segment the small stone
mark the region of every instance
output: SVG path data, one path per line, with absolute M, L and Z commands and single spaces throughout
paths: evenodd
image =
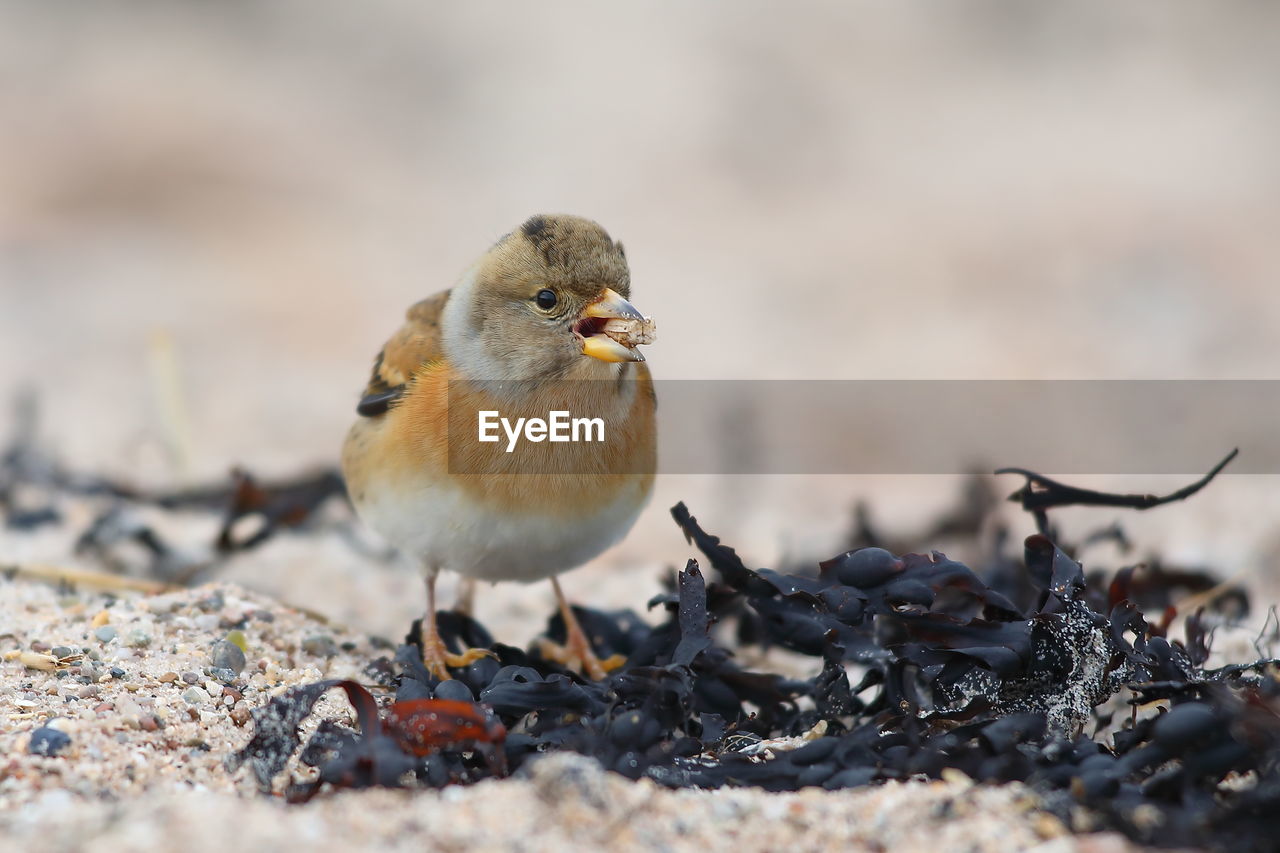
M 107 643 L 115 639 L 118 633 L 115 627 L 109 625 L 105 625 L 94 629 L 94 635 L 101 643 Z
M 303 639 L 301 645 L 302 650 L 308 654 L 330 658 L 338 655 L 338 649 L 332 637 L 323 634 L 309 636 Z
M 221 682 L 228 683 L 235 680 L 238 677 L 236 671 L 225 667 L 210 667 L 208 671 L 209 675 Z
M 169 671 L 162 674 L 158 678 L 159 683 L 172 683 L 177 681 L 179 677 L 176 672 Z
M 74 656 L 81 653 L 79 649 L 66 646 L 57 646 L 52 649 L 51 654 L 60 659 Z
M 154 714 L 144 714 L 139 719 L 139 726 L 143 731 L 152 732 L 162 727 L 162 721 Z
M 225 640 L 235 645 L 243 652 L 247 651 L 247 640 L 242 630 L 231 630 L 226 636 Z
M 125 640 L 126 645 L 133 648 L 141 648 L 149 646 L 152 641 L 151 635 L 146 631 L 140 628 L 136 628 L 129 631 Z
M 225 599 L 221 592 L 215 591 L 209 595 L 196 601 L 195 604 L 197 608 L 207 613 L 210 613 L 222 609 L 225 605 Z
M 93 618 L 91 622 L 91 627 L 98 628 L 107 625 L 110 620 L 110 612 L 104 609 L 98 612 Z
M 93 698 L 99 695 L 99 688 L 95 685 L 90 685 L 80 689 L 77 694 L 78 698 L 83 699 Z
M 231 680 L 246 667 L 246 658 L 242 647 L 229 639 L 223 639 L 214 644 L 210 655 L 213 668 L 230 670 L 232 674 L 232 679 L 219 679 L 222 680 Z
M 248 709 L 243 702 L 237 703 L 231 710 L 229 714 L 232 720 L 237 726 L 242 727 L 246 725 L 251 719 L 251 715 Z
M 71 737 L 63 732 L 48 726 L 44 726 L 33 732 L 28 743 L 27 752 L 34 755 L 53 756 L 71 744 Z
M 188 671 L 181 674 L 181 679 L 184 683 L 192 685 L 198 684 L 200 680 L 200 676 L 194 672 Z
M 101 713 L 114 710 L 114 704 L 110 702 L 102 702 L 93 708 L 95 713 Z
M 126 675 L 126 671 L 119 667 L 112 667 L 109 672 L 112 678 L 119 680 L 124 678 Z
M 208 702 L 211 698 L 209 694 L 201 688 L 193 685 L 182 692 L 182 699 L 191 705 L 199 705 Z

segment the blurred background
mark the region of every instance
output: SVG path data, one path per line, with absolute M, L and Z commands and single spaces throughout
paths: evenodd
M 234 464 L 274 477 L 333 464 L 373 357 L 411 302 L 448 286 L 483 249 L 534 212 L 571 212 L 597 219 L 628 247 L 635 303 L 661 325 L 650 363 L 662 379 L 1280 378 L 1280 50 L 1280 7 L 1262 2 L 1028 4 L 1011 0 L 954 3 L 795 2 L 452 4 L 298 1 L 269 3 L 0 3 L 0 413 L 23 386 L 39 393 L 41 441 L 70 466 L 161 488 L 220 480 Z M 656 588 L 654 578 L 690 551 L 665 512 L 679 498 L 752 563 L 832 554 L 843 542 L 857 498 L 889 529 L 916 529 L 956 498 L 958 477 L 667 477 L 630 540 L 566 582 L 579 599 L 638 607 Z M 1140 515 L 1088 510 L 1060 514 L 1074 531 L 1121 517 L 1140 546 L 1262 580 L 1273 565 L 1280 500 L 1274 478 L 1229 476 L 1190 503 Z M 236 560 L 223 574 L 389 634 L 421 607 L 413 572 L 378 568 L 355 550 L 282 539 Z M 551 592 L 501 587 L 479 605 L 481 618 L 545 619 Z M 0 532 L 0 559 L 74 563 L 63 539 Z M 1186 478 L 1090 477 L 1084 483 L 1140 492 L 1174 488 Z

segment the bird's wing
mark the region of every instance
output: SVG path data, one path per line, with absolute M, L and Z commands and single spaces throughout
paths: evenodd
M 407 310 L 405 323 L 388 341 L 376 357 L 371 376 L 357 407 L 358 414 L 365 417 L 375 417 L 383 414 L 404 394 L 406 386 L 421 365 L 444 358 L 441 324 L 443 310 L 449 296 L 448 290 L 414 304 Z

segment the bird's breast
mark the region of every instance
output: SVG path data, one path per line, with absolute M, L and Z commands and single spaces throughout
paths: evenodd
M 643 366 L 625 381 L 542 383 L 516 389 L 462 381 L 445 365 L 433 365 L 419 372 L 401 402 L 377 420 L 357 424 L 348 440 L 343 462 L 352 498 L 365 521 L 398 547 L 438 566 L 489 579 L 545 577 L 589 560 L 625 535 L 651 492 L 656 459 L 655 409 L 651 379 Z M 599 419 L 601 428 L 565 441 L 533 440 L 523 431 L 512 446 L 511 426 L 530 419 L 549 420 L 554 412 L 566 412 L 569 418 Z M 485 441 L 483 412 L 506 421 L 488 432 L 498 440 Z

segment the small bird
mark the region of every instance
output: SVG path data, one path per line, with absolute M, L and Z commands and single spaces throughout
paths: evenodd
M 656 462 L 655 395 L 651 375 L 637 346 L 653 341 L 654 325 L 630 304 L 630 273 L 622 246 L 594 221 L 567 215 L 537 215 L 500 239 L 465 273 L 455 287 L 410 306 L 404 323 L 379 352 L 342 452 L 342 468 L 353 504 L 363 521 L 420 564 L 425 576 L 428 612 L 422 623 L 423 658 L 428 670 L 441 679 L 488 652 L 472 648 L 457 655 L 446 648 L 436 626 L 435 583 L 442 569 L 479 581 L 551 579 L 568 636 L 563 647 L 544 641 L 543 653 L 598 680 L 621 661 L 600 661 L 575 617 L 555 576 L 590 560 L 626 536 L 651 493 Z M 584 412 L 601 420 L 603 440 L 560 443 L 525 441 L 508 451 L 507 435 L 485 442 L 478 427 L 482 412 L 495 412 L 511 421 L 557 411 Z

